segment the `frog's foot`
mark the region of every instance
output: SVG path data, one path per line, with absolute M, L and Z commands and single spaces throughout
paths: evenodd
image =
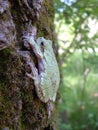
M 34 78 L 32 74 L 26 72 L 26 74 L 25 75 L 34 80 Z
M 48 118 L 50 118 L 53 112 L 54 108 L 53 100 L 52 102 L 50 99 L 47 103 L 47 106 Z
M 31 69 L 31 73 L 26 72 L 26 75 L 30 78 L 34 80 L 38 75 L 38 71 L 33 62 L 28 62 L 27 64 L 30 68 Z

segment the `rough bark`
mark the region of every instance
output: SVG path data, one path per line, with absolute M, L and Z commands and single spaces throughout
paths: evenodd
M 54 41 L 54 28 L 53 23 L 54 15 L 53 0 L 4 0 L 0 0 L 0 129 L 5 130 L 56 130 L 55 121 L 55 114 L 54 114 L 49 118 L 48 119 L 48 114 L 46 106 L 46 104 L 41 102 L 37 96 L 36 93 L 33 80 L 29 79 L 25 74 L 29 69 L 27 65 L 26 67 L 26 62 L 28 58 L 32 59 L 35 63 L 36 64 L 37 64 L 35 56 L 28 51 L 25 46 L 25 45 L 22 40 L 22 35 L 29 32 L 29 33 L 33 33 L 35 37 L 37 37 L 42 36 L 51 40 Z M 37 35 L 36 32 L 36 28 L 37 30 Z

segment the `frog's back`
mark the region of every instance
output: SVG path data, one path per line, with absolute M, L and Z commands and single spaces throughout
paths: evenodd
M 42 75 L 43 79 L 41 85 L 43 88 L 43 92 L 42 92 L 44 96 L 46 101 L 48 101 L 50 99 L 54 98 L 54 97 L 56 94 L 59 87 L 60 78 L 58 65 L 54 54 L 52 51 L 50 56 L 50 54 L 48 55 L 48 59 L 45 59 L 44 62 L 45 69 L 45 73 L 42 74 L 43 76 Z

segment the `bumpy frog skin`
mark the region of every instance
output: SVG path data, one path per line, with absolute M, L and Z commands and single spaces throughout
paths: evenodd
M 52 42 L 49 40 L 47 40 L 42 37 L 39 37 L 35 42 L 32 36 L 24 36 L 24 38 L 28 43 L 30 46 L 30 47 L 35 54 L 38 61 L 38 68 L 35 67 L 34 63 L 31 63 L 33 62 L 28 63 L 31 68 L 31 73 L 27 73 L 25 74 L 34 80 L 34 82 L 37 94 L 40 100 L 45 103 L 49 101 L 55 101 L 57 91 L 59 87 L 60 78 L 58 66 L 53 50 L 52 46 Z

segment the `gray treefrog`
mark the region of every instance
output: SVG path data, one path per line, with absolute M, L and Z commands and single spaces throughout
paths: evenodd
M 52 42 L 49 40 L 47 40 L 42 37 L 40 37 L 35 41 L 33 37 L 31 36 L 26 36 L 22 37 L 27 41 L 30 47 L 35 54 L 38 62 L 38 67 L 36 67 L 34 63 L 30 62 L 28 63 L 31 69 L 31 73 L 27 73 L 25 74 L 34 80 L 34 82 L 37 94 L 40 100 L 45 103 L 49 101 L 55 101 L 58 88 L 59 88 L 60 77 L 58 65 L 56 60 L 54 52 L 53 53 Z

